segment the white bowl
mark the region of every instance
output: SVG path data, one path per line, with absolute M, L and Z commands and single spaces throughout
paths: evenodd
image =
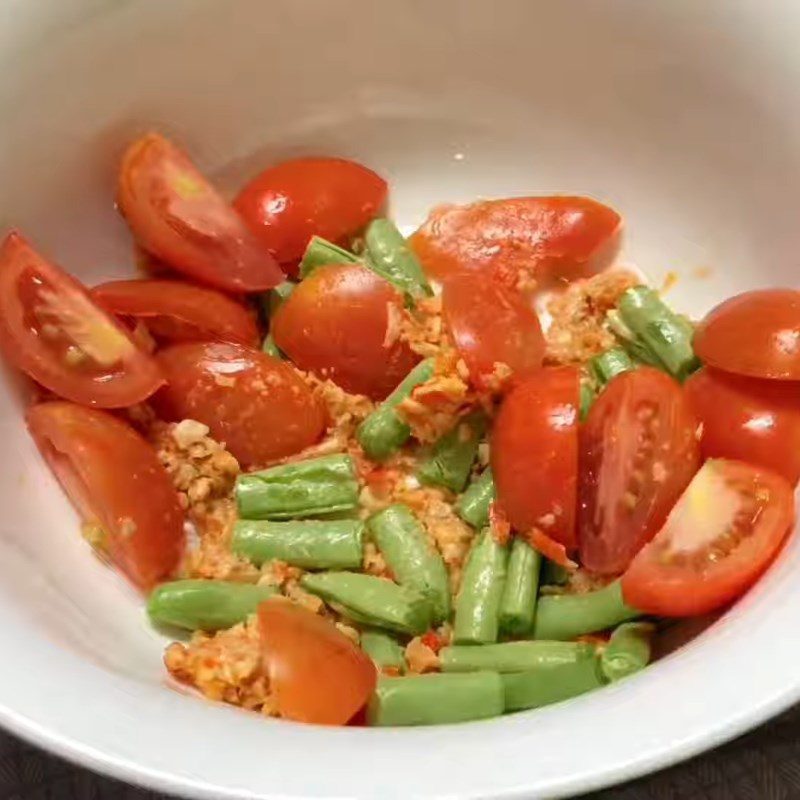
M 627 256 L 658 282 L 671 269 L 682 275 L 670 297 L 691 314 L 747 286 L 794 283 L 800 249 L 797 191 L 800 182 L 800 57 L 795 43 L 800 11 L 796 2 L 527 0 L 409 0 L 391 3 L 366 0 L 176 0 L 166 3 L 102 0 L 2 0 L 0 67 L 0 227 L 18 226 L 42 249 L 89 282 L 131 274 L 131 244 L 111 205 L 116 161 L 125 142 L 150 127 L 172 135 L 230 187 L 272 159 L 299 153 L 339 154 L 362 160 L 390 178 L 395 216 L 405 225 L 417 224 L 431 204 L 483 196 L 549 192 L 587 193 L 609 201 L 628 218 Z M 98 563 L 78 536 L 75 516 L 22 429 L 17 395 L 3 391 L 0 412 L 5 455 L 0 471 L 0 625 L 0 723 L 15 733 L 89 767 L 141 784 L 198 797 L 320 798 L 549 797 L 584 791 L 675 762 L 758 723 L 800 698 L 800 640 L 795 632 L 800 608 L 800 542 L 793 540 L 764 580 L 727 615 L 686 646 L 629 681 L 552 708 L 474 724 L 410 730 L 327 729 L 274 721 L 189 697 L 168 686 L 160 657 L 164 642 L 145 624 L 141 599 L 115 574 Z

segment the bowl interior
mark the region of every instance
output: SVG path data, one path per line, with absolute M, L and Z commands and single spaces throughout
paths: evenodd
M 0 42 L 0 228 L 19 227 L 48 255 L 89 283 L 133 274 L 131 242 L 113 207 L 114 172 L 121 150 L 132 137 L 152 127 L 175 137 L 229 191 L 271 160 L 302 153 L 355 157 L 389 178 L 395 218 L 411 230 L 433 204 L 481 197 L 555 192 L 590 194 L 617 207 L 627 219 L 624 256 L 658 284 L 671 271 L 679 276 L 669 298 L 679 309 L 698 315 L 722 297 L 752 286 L 794 284 L 800 240 L 794 189 L 800 182 L 798 58 L 789 36 L 800 11 L 793 3 L 663 3 L 502 0 L 498 3 L 411 0 L 393 5 L 357 0 L 138 2 L 4 0 L 9 19 Z M 781 635 L 800 607 L 800 589 L 790 576 L 800 557 L 794 542 L 756 590 L 712 628 L 644 674 L 624 684 L 552 709 L 479 724 L 425 731 L 329 731 L 267 721 L 183 697 L 166 685 L 160 658 L 164 640 L 147 625 L 136 593 L 95 558 L 78 535 L 77 519 L 38 457 L 21 424 L 19 391 L 9 375 L 0 396 L 0 426 L 6 454 L 0 469 L 0 621 L 10 653 L 0 666 L 0 720 L 38 741 L 127 778 L 210 796 L 501 796 L 575 791 L 677 758 L 753 723 L 800 693 L 800 679 L 784 666 L 799 650 Z M 355 746 L 372 759 L 379 783 L 346 767 Z M 516 747 L 521 757 L 499 775 L 492 756 Z M 322 752 L 317 771 L 298 768 L 309 746 Z M 214 758 L 212 730 L 223 730 L 231 751 Z M 617 720 L 618 737 L 603 737 L 598 720 Z M 414 776 L 397 763 L 397 753 L 417 759 Z M 579 769 L 569 756 L 579 745 L 587 757 Z M 645 711 L 659 722 L 641 730 Z

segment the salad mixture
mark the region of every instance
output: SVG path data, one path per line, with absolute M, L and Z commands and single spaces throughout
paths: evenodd
M 134 236 L 142 277 L 86 288 L 14 231 L 0 247 L 0 346 L 7 360 L 31 378 L 36 389 L 25 419 L 38 447 L 82 517 L 84 538 L 145 594 L 150 621 L 174 638 L 163 659 L 171 678 L 212 698 L 271 716 L 323 724 L 418 725 L 478 719 L 557 702 L 630 676 L 648 665 L 657 639 L 671 619 L 721 610 L 748 589 L 770 565 L 794 526 L 793 488 L 800 477 L 800 292 L 784 289 L 746 292 L 722 303 L 697 324 L 676 312 L 637 274 L 614 266 L 623 224 L 615 210 L 586 197 L 517 197 L 438 207 L 408 240 L 385 215 L 387 183 L 369 168 L 338 158 L 299 158 L 266 168 L 229 203 L 177 146 L 153 133 L 131 144 L 121 163 L 116 204 Z

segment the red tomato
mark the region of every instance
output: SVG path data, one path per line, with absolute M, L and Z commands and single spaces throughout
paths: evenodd
M 331 379 L 347 391 L 382 399 L 393 390 L 419 359 L 406 344 L 397 339 L 399 320 L 403 305 L 402 297 L 388 282 L 363 266 L 351 265 L 331 265 L 318 268 L 297 286 L 275 315 L 271 330 L 277 346 L 300 368 Z
M 458 350 L 468 367 L 472 381 L 479 388 L 485 388 L 491 381 L 496 365 L 503 364 L 510 368 L 513 376 L 518 379 L 525 378 L 541 367 L 545 349 L 545 342 L 538 317 L 529 304 L 519 293 L 508 288 L 480 272 L 467 272 L 451 276 L 444 284 L 442 298 L 444 318 Z
M 781 474 L 794 485 L 800 480 L 800 384 L 789 381 L 772 381 L 741 377 L 704 367 L 687 380 L 684 387 L 689 403 L 702 426 L 701 449 L 703 456 L 737 459 L 756 465 L 767 467 Z
M 788 380 L 800 380 L 800 291 L 788 289 L 767 289 L 747 292 L 728 299 L 710 311 L 698 326 L 694 338 L 694 349 L 701 360 L 708 365 L 729 372 L 753 377 Z
M 0 249 L 0 347 L 8 360 L 52 392 L 79 403 L 108 408 L 124 407 L 143 401 L 163 383 L 163 377 L 155 361 L 138 347 L 123 326 L 95 304 L 86 290 L 77 280 L 46 260 L 17 232 L 7 235 Z
M 232 343 L 187 343 L 170 346 L 157 355 L 167 379 L 167 385 L 153 398 L 157 409 L 166 419 L 179 420 L 187 418 L 207 424 L 216 440 L 222 441 L 243 465 L 252 466 L 293 454 L 317 441 L 326 426 L 326 411 L 298 373 L 288 364 L 256 350 Z
M 265 666 L 281 717 L 301 722 L 332 725 L 346 725 L 366 703 L 377 685 L 377 671 L 369 657 L 331 622 L 287 600 L 275 598 L 263 602 L 259 607 L 259 618 Z
M 144 319 L 150 332 L 162 339 L 170 341 L 199 341 L 213 339 L 234 341 L 253 346 L 258 343 L 258 330 L 252 314 L 241 304 L 214 290 L 179 281 L 169 280 L 123 280 L 109 282 L 93 288 L 90 294 L 99 305 L 116 314 Z
M 646 613 L 664 616 L 687 616 L 707 613 L 727 605 L 751 586 L 771 563 L 792 528 L 794 513 L 793 490 L 783 477 L 769 470 L 734 461 L 710 460 L 698 472 L 654 539 L 640 551 L 622 578 L 622 590 L 625 602 Z
M 149 443 L 124 422 L 108 413 L 89 409 L 63 401 L 50 401 L 31 407 L 26 416 L 28 427 L 39 449 L 84 520 L 101 527 L 105 535 L 104 543 L 112 560 L 139 588 L 148 589 L 171 574 L 178 566 L 184 544 L 183 517 L 176 490 Z
M 387 183 L 371 170 L 355 162 L 336 158 L 300 158 L 281 163 L 266 169 L 245 186 L 233 204 L 281 264 L 293 264 L 301 257 L 311 237 L 315 235 L 340 243 L 366 225 L 386 202 Z
M 211 286 L 233 292 L 254 292 L 268 290 L 285 279 L 274 259 L 244 221 L 211 185 L 182 151 L 162 136 L 151 133 L 133 143 L 123 156 L 118 183 L 118 206 L 140 246 L 176 270 Z
M 594 402 L 581 432 L 578 531 L 580 562 L 589 570 L 606 574 L 621 574 L 645 543 L 651 539 L 663 524 L 669 512 L 700 466 L 700 453 L 696 435 L 698 423 L 689 409 L 678 383 L 661 371 L 648 367 L 641 367 L 613 379 Z
M 578 461 L 579 371 L 573 367 L 553 367 L 540 370 L 537 375 L 517 385 L 507 394 L 500 407 L 491 437 L 491 463 L 499 504 L 515 530 L 526 536 L 534 528 L 540 528 L 547 536 L 572 550 L 576 545 L 574 525 Z
M 500 275 L 508 285 L 516 286 L 520 277 L 532 275 L 538 280 L 569 279 L 591 276 L 610 264 L 619 246 L 622 224 L 620 216 L 612 209 L 587 197 L 554 196 L 550 197 L 529 197 L 482 201 L 464 206 L 447 206 L 434 209 L 424 224 L 411 238 L 411 244 L 429 274 L 439 279 L 467 270 L 488 268 Z

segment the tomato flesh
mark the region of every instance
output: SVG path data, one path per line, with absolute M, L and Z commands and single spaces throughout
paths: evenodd
M 695 352 L 705 364 L 721 370 L 751 377 L 782 380 L 800 380 L 800 291 L 788 289 L 766 289 L 747 292 L 728 299 L 711 310 L 698 326 L 693 341 Z
M 157 356 L 168 383 L 154 398 L 155 407 L 163 417 L 170 420 L 194 419 L 207 425 L 215 439 L 225 443 L 230 451 L 244 466 L 254 466 L 295 453 L 316 442 L 326 426 L 326 411 L 293 366 L 256 350 L 233 343 L 182 343 L 164 349 Z
M 645 543 L 660 529 L 670 510 L 701 465 L 697 433 L 697 422 L 689 409 L 678 383 L 661 371 L 648 367 L 641 367 L 613 379 L 594 402 L 581 432 L 578 526 L 580 560 L 585 569 L 604 574 L 620 574 Z
M 429 275 L 442 280 L 455 273 L 477 269 L 488 269 L 511 287 L 518 285 L 520 277 L 529 275 L 538 281 L 571 280 L 592 275 L 609 265 L 618 249 L 622 225 L 620 216 L 612 209 L 587 197 L 553 196 L 549 197 L 528 197 L 483 201 L 463 206 L 445 206 L 434 210 L 423 225 L 411 238 L 411 244 Z
M 147 251 L 174 269 L 208 285 L 231 292 L 258 292 L 272 288 L 283 280 L 284 276 L 275 260 L 245 222 L 202 175 L 184 152 L 160 135 L 151 133 L 133 143 L 123 156 L 118 183 L 118 206 L 138 243 Z
M 145 352 L 138 348 L 130 334 L 110 315 L 95 304 L 86 289 L 74 278 L 43 258 L 20 234 L 13 232 L 7 236 L 0 248 L 0 347 L 9 361 L 52 392 L 78 403 L 108 408 L 129 406 L 147 399 L 164 381 L 156 362 Z
M 687 616 L 708 613 L 729 604 L 750 587 L 775 558 L 792 527 L 794 515 L 793 491 L 786 479 L 770 470 L 735 461 L 709 460 L 693 479 L 655 538 L 640 551 L 622 578 L 622 590 L 625 602 L 646 613 L 664 616 Z
M 378 672 L 368 656 L 329 621 L 291 602 L 275 598 L 261 604 L 258 610 L 264 662 L 280 717 L 302 722 L 332 725 L 345 725 L 365 706 L 376 685 Z
M 105 283 L 91 289 L 91 295 L 98 304 L 112 313 L 144 320 L 151 333 L 163 340 L 178 341 L 229 340 L 252 346 L 258 344 L 258 330 L 252 314 L 239 303 L 217 291 L 180 281 L 166 280 L 122 280 Z
M 541 369 L 537 375 L 516 385 L 505 397 L 496 418 L 491 438 L 491 462 L 497 494 L 497 501 L 514 529 L 525 536 L 535 527 L 571 552 L 575 546 L 575 514 L 578 460 L 579 371 L 573 367 L 555 367 Z
M 513 378 L 518 380 L 529 376 L 541 367 L 545 349 L 545 342 L 538 317 L 527 301 L 517 292 L 497 282 L 480 272 L 467 272 L 451 276 L 444 284 L 442 295 L 443 315 L 457 349 L 467 365 L 472 382 L 479 388 L 487 388 L 494 378 L 501 377 L 503 368 L 507 368 Z
M 349 392 L 363 394 L 381 400 L 392 391 L 419 359 L 397 335 L 403 301 L 401 295 L 385 280 L 363 266 L 352 264 L 321 266 L 300 283 L 279 309 L 272 322 L 272 333 L 277 345 L 301 369 L 310 371 L 323 378 L 329 378 Z
M 387 192 L 387 183 L 371 170 L 355 162 L 337 158 L 301 158 L 283 162 L 266 169 L 245 186 L 235 200 L 234 205 L 268 249 L 281 264 L 293 267 L 301 257 L 311 237 L 316 235 L 341 244 L 371 220 L 385 203 Z
M 184 545 L 183 517 L 176 490 L 149 443 L 124 422 L 106 412 L 86 408 L 63 401 L 52 401 L 33 406 L 26 415 L 28 427 L 38 447 L 85 522 L 99 525 L 104 533 L 104 543 L 111 558 L 135 585 L 145 590 L 172 574 L 178 565 Z

